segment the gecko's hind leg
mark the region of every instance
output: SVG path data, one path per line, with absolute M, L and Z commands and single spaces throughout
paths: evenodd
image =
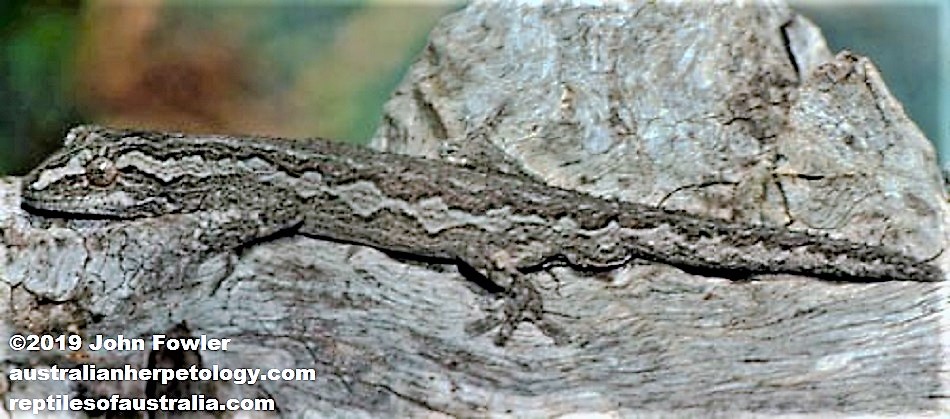
M 518 160 L 501 149 L 499 145 L 492 142 L 491 137 L 499 135 L 496 131 L 507 114 L 508 105 L 506 101 L 497 106 L 491 111 L 486 114 L 482 121 L 475 123 L 471 123 L 472 127 L 466 127 L 467 132 L 464 136 L 444 139 L 440 144 L 439 152 L 440 158 L 458 165 L 481 171 L 496 172 L 522 177 L 537 182 L 544 182 L 542 179 L 526 170 Z
M 496 327 L 500 328 L 494 340 L 496 345 L 503 346 L 511 337 L 521 323 L 526 322 L 534 324 L 547 336 L 554 340 L 555 344 L 560 345 L 568 343 L 570 339 L 563 329 L 545 315 L 543 300 L 541 293 L 530 279 L 529 275 L 518 271 L 509 264 L 502 270 L 491 270 L 486 273 L 490 280 L 497 284 L 504 284 L 505 289 L 495 314 L 473 322 L 466 326 L 466 332 L 475 335 L 481 335 Z

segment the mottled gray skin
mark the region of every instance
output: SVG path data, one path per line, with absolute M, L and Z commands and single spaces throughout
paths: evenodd
M 242 215 L 242 234 L 251 239 L 295 227 L 300 233 L 417 255 L 462 261 L 476 268 L 490 268 L 499 252 L 508 255 L 520 271 L 561 263 L 581 270 L 613 268 L 636 258 L 664 263 L 690 270 L 715 272 L 730 278 L 757 274 L 786 273 L 849 281 L 907 280 L 935 281 L 944 279 L 938 268 L 888 248 L 773 227 L 739 224 L 702 216 L 609 199 L 543 185 L 521 177 L 473 170 L 433 160 L 379 152 L 320 139 L 297 140 L 127 131 L 82 125 L 69 133 L 64 147 L 25 177 L 23 199 L 26 207 L 78 216 L 96 216 L 126 219 L 203 211 L 239 211 Z
M 554 265 L 566 265 L 579 270 L 607 270 L 638 259 L 669 264 L 691 272 L 733 278 L 746 278 L 752 275 L 786 273 L 844 281 L 936 281 L 944 279 L 938 267 L 888 248 L 773 227 L 732 223 L 718 219 L 593 196 L 537 183 L 525 177 L 470 169 L 438 161 L 379 152 L 320 139 L 299 140 L 127 131 L 82 125 L 69 131 L 64 148 L 33 170 L 24 180 L 23 203 L 28 208 L 56 216 L 128 219 L 194 212 L 214 214 L 217 225 L 195 236 L 210 249 L 227 250 L 283 231 L 371 246 L 388 251 L 440 259 L 470 266 L 504 289 L 529 289 L 514 299 L 523 302 L 507 316 L 536 321 L 541 315 L 540 303 L 527 304 L 538 299 L 531 286 L 516 277 Z

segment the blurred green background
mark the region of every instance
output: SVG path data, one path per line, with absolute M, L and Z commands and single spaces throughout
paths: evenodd
M 198 132 L 242 133 L 300 137 L 319 136 L 364 142 L 373 134 L 384 104 L 440 17 L 462 6 L 459 2 L 325 1 L 206 0 L 202 1 L 168 0 L 0 0 L 0 174 L 22 174 L 58 146 L 67 127 L 84 122 Z M 905 105 L 906 110 L 932 140 L 948 141 L 948 65 L 947 7 L 940 1 L 877 3 L 850 3 L 798 0 L 793 5 L 821 26 L 833 51 L 846 48 L 871 57 L 881 69 L 890 88 Z M 950 157 L 950 147 L 942 147 L 946 157 Z
M 417 53 L 425 46 L 428 34 L 439 18 L 462 6 L 459 2 L 424 3 L 295 1 L 69 0 L 0 0 L 0 173 L 23 174 L 57 147 L 67 127 L 83 122 L 196 132 L 240 133 L 297 137 L 321 136 L 365 143 L 373 134 L 383 106 Z

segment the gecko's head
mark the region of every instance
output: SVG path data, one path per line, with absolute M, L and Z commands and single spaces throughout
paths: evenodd
M 63 147 L 23 178 L 22 201 L 27 208 L 46 212 L 71 214 L 75 216 L 117 218 L 135 218 L 153 216 L 181 211 L 182 207 L 174 194 L 170 194 L 153 172 L 142 170 L 141 151 L 161 146 L 150 133 L 126 131 L 88 125 L 73 128 L 66 136 Z

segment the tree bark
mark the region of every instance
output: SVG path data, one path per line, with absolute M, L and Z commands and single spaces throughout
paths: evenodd
M 865 413 L 906 415 L 946 411 L 946 284 L 889 282 L 873 284 L 834 283 L 789 275 L 764 276 L 743 282 L 693 275 L 662 264 L 639 264 L 595 275 L 557 267 L 539 277 L 545 306 L 575 340 L 560 346 L 529 324 L 523 324 L 505 347 L 495 346 L 490 335 L 470 335 L 464 326 L 490 314 L 491 297 L 452 266 L 398 260 L 371 248 L 298 237 L 283 237 L 198 261 L 189 237 L 199 220 L 186 214 L 131 221 L 62 221 L 30 215 L 19 207 L 19 178 L 0 180 L 0 287 L 5 337 L 15 333 L 146 336 L 171 331 L 233 339 L 229 350 L 195 353 L 203 366 L 317 369 L 316 380 L 238 385 L 219 382 L 198 389 L 211 397 L 273 397 L 282 415 L 361 416 L 547 416 L 597 412 L 624 416 Z M 389 103 L 374 148 L 526 172 L 552 185 L 736 220 L 821 230 L 858 241 L 887 244 L 922 258 L 933 257 L 948 271 L 948 207 L 933 149 L 888 91 L 870 60 L 847 52 L 831 55 L 816 27 L 778 2 L 739 4 L 688 2 L 681 6 L 649 1 L 595 6 L 530 6 L 485 0 L 445 18 Z M 3 369 L 93 363 L 98 367 L 145 366 L 162 356 L 145 352 L 15 352 L 2 348 Z M 146 383 L 9 381 L 4 375 L 0 389 L 9 398 L 70 394 L 145 396 Z M 182 269 L 192 261 L 201 264 L 197 271 Z

